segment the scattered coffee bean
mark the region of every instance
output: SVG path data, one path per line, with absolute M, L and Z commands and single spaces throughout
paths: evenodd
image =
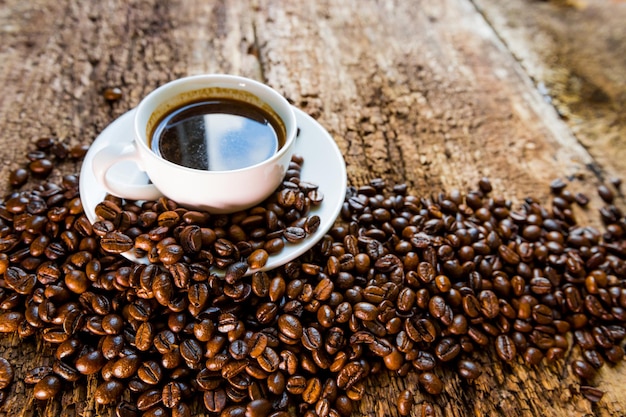
M 589 386 L 581 386 L 580 389 L 581 394 L 590 401 L 594 403 L 595 403 L 599 402 L 602 398 L 604 394 L 605 393 L 601 390 L 597 388 Z
M 38 382 L 34 385 L 33 393 L 34 397 L 39 400 L 46 400 L 50 399 L 54 397 L 58 394 L 62 387 L 62 383 L 60 378 L 51 374 L 44 377 Z
M 408 390 L 403 390 L 400 394 L 398 398 L 397 403 L 398 411 L 401 416 L 406 416 L 410 415 L 414 403 L 413 394 Z
M 13 380 L 14 374 L 13 369 L 9 361 L 4 358 L 0 357 L 0 391 L 6 388 L 10 385 Z
M 597 190 L 599 195 L 605 203 L 610 204 L 612 204 L 614 199 L 614 194 L 612 190 L 607 186 L 603 184 L 601 184 L 598 188 Z
M 109 87 L 105 89 L 103 93 L 103 97 L 108 101 L 112 102 L 120 100 L 123 96 L 123 94 L 122 90 L 118 87 Z

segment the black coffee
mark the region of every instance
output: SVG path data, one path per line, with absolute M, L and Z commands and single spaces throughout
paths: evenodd
M 228 99 L 218 99 L 187 104 L 166 115 L 158 124 L 151 137 L 151 148 L 158 155 L 176 164 L 195 169 L 216 171 L 233 170 L 254 165 L 268 159 L 277 152 L 284 143 L 284 132 L 275 120 L 266 112 L 260 108 L 244 102 Z

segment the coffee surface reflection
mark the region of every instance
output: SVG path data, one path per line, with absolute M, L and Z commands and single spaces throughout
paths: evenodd
M 254 165 L 272 157 L 285 142 L 284 134 L 274 119 L 260 108 L 240 101 L 228 99 L 217 99 L 191 103 L 176 109 L 161 119 L 151 136 L 151 148 L 158 155 L 165 159 L 182 166 L 199 170 L 222 171 L 235 170 Z

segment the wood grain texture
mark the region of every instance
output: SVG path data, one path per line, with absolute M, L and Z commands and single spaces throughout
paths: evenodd
M 592 195 L 600 179 L 589 166 L 607 167 L 615 175 L 626 177 L 620 147 L 615 153 L 609 144 L 598 146 L 603 153 L 588 152 L 537 90 L 526 72 L 469 0 L 367 1 L 354 0 L 305 2 L 258 0 L 249 3 L 214 0 L 65 2 L 3 0 L 0 21 L 3 44 L 0 50 L 0 85 L 4 85 L 0 101 L 0 177 L 21 163 L 36 139 L 50 134 L 68 143 L 90 143 L 105 126 L 138 103 L 145 94 L 164 82 L 185 75 L 206 72 L 225 72 L 248 76 L 268 83 L 322 123 L 334 137 L 346 160 L 350 185 L 361 185 L 378 176 L 392 183 L 407 182 L 414 194 L 425 195 L 455 188 L 463 190 L 473 188 L 481 176 L 491 177 L 495 193 L 519 202 L 527 194 L 548 202 L 550 180 L 558 177 L 571 179 L 571 189 Z M 354 416 L 398 416 L 395 401 L 402 388 L 414 390 L 416 403 L 431 401 L 439 416 L 626 415 L 626 398 L 621 394 L 626 378 L 626 366 L 604 367 L 595 383 L 607 393 L 595 407 L 578 392 L 578 379 L 570 374 L 569 362 L 578 354 L 575 350 L 562 362 L 549 366 L 527 367 L 519 361 L 504 365 L 490 351 L 476 357 L 486 372 L 473 383 L 463 382 L 450 370 L 445 370 L 446 389 L 436 399 L 419 391 L 415 375 L 401 378 L 386 374 L 369 380 L 367 394 Z M 110 410 L 96 408 L 91 396 L 96 382 L 91 378 L 87 385 L 77 385 L 60 399 L 46 403 L 36 402 L 23 382 L 17 380 L 0 416 L 110 415 Z M 14 362 L 18 378 L 34 365 L 48 360 L 46 348 L 11 337 L 1 341 L 0 354 Z M 596 198 L 587 210 L 576 211 L 580 223 L 598 225 Z M 124 99 L 108 104 L 100 94 L 108 86 L 122 87 Z M 77 171 L 79 166 L 68 164 L 53 175 Z
M 611 0 L 564 1 L 556 0 L 544 2 L 474 0 L 476 5 L 543 94 L 545 99 L 554 105 L 573 133 L 598 163 L 599 174 L 607 176 L 623 175 L 626 145 L 626 78 L 626 27 L 622 24 L 626 19 L 626 2 Z

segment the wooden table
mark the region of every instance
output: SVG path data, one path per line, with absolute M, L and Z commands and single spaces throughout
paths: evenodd
M 338 144 L 347 164 L 349 184 L 359 186 L 378 176 L 392 183 L 407 182 L 411 193 L 422 195 L 451 189 L 470 190 L 484 175 L 491 179 L 495 193 L 518 202 L 528 194 L 548 203 L 550 181 L 556 178 L 571 179 L 570 189 L 594 196 L 596 185 L 614 175 L 626 179 L 624 109 L 623 79 L 605 79 L 602 87 L 613 106 L 613 122 L 599 123 L 592 116 L 560 118 L 565 105 L 556 92 L 554 102 L 548 101 L 540 69 L 555 70 L 555 63 L 543 59 L 541 36 L 551 33 L 545 27 L 528 29 L 534 14 L 550 13 L 554 22 L 566 22 L 575 13 L 584 13 L 586 2 L 545 3 L 514 0 L 505 7 L 492 0 L 407 0 L 284 1 L 152 0 L 80 2 L 47 0 L 2 0 L 0 10 L 0 177 L 6 178 L 10 170 L 21 164 L 36 139 L 50 135 L 71 144 L 90 144 L 100 131 L 157 86 L 183 75 L 217 72 L 244 75 L 268 83 L 326 127 Z M 480 358 L 486 372 L 477 380 L 468 384 L 450 372 L 445 373 L 446 389 L 436 399 L 419 392 L 414 374 L 402 379 L 385 374 L 369 381 L 367 394 L 353 415 L 364 416 L 397 416 L 396 397 L 405 386 L 415 391 L 415 402 L 433 401 L 438 415 L 534 416 L 591 415 L 614 416 L 626 414 L 626 365 L 604 366 L 594 383 L 607 393 L 596 406 L 581 395 L 569 365 L 576 352 L 571 352 L 565 360 L 549 366 L 526 367 L 519 359 L 507 365 L 486 354 Z M 49 403 L 37 403 L 19 378 L 45 355 L 40 347 L 9 337 L 1 340 L 0 355 L 15 363 L 16 380 L 0 416 L 100 415 L 89 396 L 95 387 L 92 381 Z M 592 10 L 603 11 L 605 16 L 624 16 L 623 1 L 592 1 Z M 576 212 L 579 223 L 599 226 L 597 197 L 587 210 Z M 107 87 L 120 87 L 123 99 L 110 103 L 101 96 Z M 610 131 L 614 140 L 581 142 L 576 136 L 589 139 L 590 125 L 598 138 Z M 599 26 L 618 29 L 619 19 L 606 18 Z M 563 39 L 564 46 L 585 39 L 585 35 Z M 78 166 L 66 166 L 63 172 L 78 172 Z M 623 39 L 617 37 L 612 45 L 623 48 Z M 606 57 L 615 51 L 599 50 Z M 616 203 L 624 209 L 623 197 Z

